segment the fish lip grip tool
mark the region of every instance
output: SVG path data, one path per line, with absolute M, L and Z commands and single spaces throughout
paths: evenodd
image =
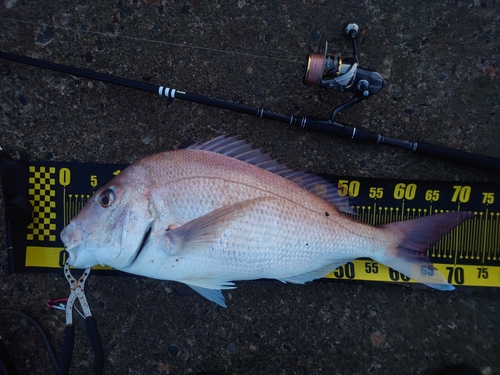
M 88 302 L 84 293 L 84 289 L 85 283 L 90 273 L 91 268 L 86 268 L 78 280 L 71 274 L 68 262 L 64 264 L 64 275 L 70 286 L 70 294 L 67 300 L 65 309 L 66 321 L 66 325 L 64 333 L 64 338 L 59 367 L 58 375 L 68 374 L 74 346 L 74 341 L 75 329 L 73 323 L 73 307 L 77 299 L 82 309 L 87 333 L 95 355 L 94 364 L 94 374 L 103 374 L 104 360 L 104 355 L 101 340 L 99 335 L 95 318 L 92 316 Z

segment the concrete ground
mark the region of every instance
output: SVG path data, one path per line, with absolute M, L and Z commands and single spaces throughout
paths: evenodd
M 327 39 L 331 50 L 349 57 L 352 49 L 341 34 L 344 22 L 355 21 L 363 28 L 359 46 L 361 65 L 379 71 L 388 81 L 387 87 L 375 96 L 340 115 L 338 120 L 398 138 L 421 141 L 500 158 L 500 124 L 498 117 L 500 98 L 500 4 L 499 0 L 439 1 L 380 0 L 350 1 L 240 1 L 159 0 L 79 1 L 4 0 L 0 7 L 0 50 L 236 102 L 289 114 L 328 118 L 333 108 L 348 99 L 350 95 L 302 85 L 302 64 L 308 52 L 320 50 Z M 222 309 L 179 284 L 135 277 L 90 276 L 86 292 L 100 331 L 106 357 L 105 374 L 187 374 L 210 371 L 226 374 L 435 374 L 446 365 L 467 362 L 487 374 L 500 374 L 500 302 L 498 289 L 466 288 L 446 293 L 424 288 L 377 284 L 313 282 L 303 286 L 269 281 L 239 282 L 236 290 L 225 292 L 228 308 Z M 0 75 L 0 147 L 17 159 L 120 163 L 128 163 L 152 153 L 176 148 L 188 141 L 207 139 L 223 134 L 237 134 L 295 168 L 317 172 L 357 176 L 466 181 L 500 181 L 499 174 L 418 156 L 386 146 L 361 144 L 238 113 L 178 100 L 172 103 L 155 95 L 10 62 L 10 73 Z M 42 324 L 57 349 L 61 348 L 64 325 L 63 313 L 46 309 L 45 299 L 68 294 L 67 285 L 61 274 L 7 274 L 6 250 L 1 252 L 1 307 L 26 311 Z M 37 334 L 23 319 L 2 315 L 0 331 L 21 374 L 47 374 L 53 371 Z M 93 357 L 86 334 L 78 327 L 71 374 L 91 374 Z M 0 236 L 5 239 L 4 214 L 0 218 Z

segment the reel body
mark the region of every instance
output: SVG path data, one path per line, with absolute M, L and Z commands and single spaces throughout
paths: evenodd
M 344 32 L 347 37 L 352 40 L 353 46 L 353 57 L 349 59 L 344 59 L 338 54 L 328 54 L 328 43 L 326 43 L 324 54 L 311 53 L 307 56 L 304 68 L 304 72 L 303 83 L 308 86 L 317 86 L 343 92 L 353 92 L 359 99 L 364 99 L 379 92 L 386 84 L 385 79 L 376 71 L 359 66 L 359 61 L 357 51 L 357 37 L 359 33 L 359 26 L 354 23 L 349 23 L 344 27 Z

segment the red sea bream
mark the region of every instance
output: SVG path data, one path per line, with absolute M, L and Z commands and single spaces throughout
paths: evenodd
M 438 271 L 421 273 L 421 265 L 432 267 L 426 257 L 426 250 L 453 228 L 473 215 L 466 212 L 451 212 L 375 227 L 356 220 L 341 211 L 349 211 L 348 203 L 337 194 L 338 188 L 317 176 L 289 169 L 244 142 L 231 137 L 220 137 L 203 144 L 196 144 L 190 148 L 160 153 L 136 161 L 94 194 L 86 205 L 62 232 L 61 237 L 68 251 L 70 265 L 81 268 L 102 264 L 130 273 L 160 279 L 182 282 L 216 303 L 225 306 L 221 290 L 235 288 L 233 281 L 266 278 L 299 284 L 323 277 L 344 263 L 360 257 L 369 257 L 431 287 L 442 290 L 454 289 Z

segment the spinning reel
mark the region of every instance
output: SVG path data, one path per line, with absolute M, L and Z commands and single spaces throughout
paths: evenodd
M 347 108 L 370 96 L 378 93 L 386 84 L 385 79 L 377 72 L 373 70 L 360 67 L 357 49 L 357 38 L 359 34 L 359 26 L 355 23 L 348 23 L 344 28 L 344 33 L 346 37 L 352 41 L 353 53 L 353 57 L 349 59 L 344 59 L 338 54 L 332 54 L 328 53 L 328 42 L 326 42 L 324 54 L 310 53 L 307 57 L 304 67 L 303 83 L 308 86 L 316 86 L 343 92 L 352 92 L 355 96 L 354 98 L 335 109 L 331 118 L 331 122 L 339 111 Z

